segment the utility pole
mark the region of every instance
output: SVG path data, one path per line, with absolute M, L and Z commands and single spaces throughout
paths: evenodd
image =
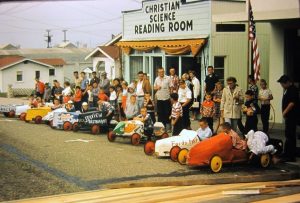
M 48 29 L 46 30 L 47 34 L 43 36 L 47 37 L 46 38 L 46 40 L 45 40 L 47 43 L 47 48 L 51 48 L 51 43 L 53 35 L 50 35 L 51 30 Z
M 64 38 L 63 42 L 67 42 L 68 41 L 66 35 L 66 34 L 68 30 L 62 30 L 64 33 Z

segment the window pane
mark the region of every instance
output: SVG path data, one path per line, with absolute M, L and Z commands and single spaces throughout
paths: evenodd
M 245 24 L 216 24 L 216 31 L 219 32 L 245 32 L 246 28 L 245 29 Z
M 224 57 L 216 57 L 218 56 L 214 57 L 214 67 L 217 68 L 224 68 Z
M 138 72 L 143 70 L 143 57 L 141 56 L 130 56 L 130 71 L 129 69 L 130 75 L 130 82 L 131 82 L 136 79 L 137 79 L 137 74 Z
M 200 81 L 201 75 L 201 67 L 200 60 L 201 62 L 200 58 L 188 57 L 182 57 L 182 69 L 181 74 L 188 73 L 188 71 L 195 71 L 195 75 Z
M 35 78 L 40 78 L 40 71 L 36 71 L 35 74 Z
M 55 69 L 49 69 L 49 76 L 55 76 Z
M 176 72 L 177 76 L 179 72 L 179 57 L 166 57 L 166 74 L 169 75 L 169 72 L 170 68 L 174 68 Z
M 23 81 L 22 76 L 22 71 L 17 71 L 17 81 Z

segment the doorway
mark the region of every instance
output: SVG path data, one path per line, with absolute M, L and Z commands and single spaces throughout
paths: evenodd
M 188 71 L 195 71 L 195 75 L 200 81 L 201 77 L 201 65 L 200 60 L 202 58 L 194 57 L 182 57 L 181 60 L 181 74 L 188 73 Z

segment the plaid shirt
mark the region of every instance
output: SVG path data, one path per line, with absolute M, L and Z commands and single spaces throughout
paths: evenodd
M 99 111 L 108 112 L 106 113 L 111 113 L 115 110 L 113 106 L 108 102 L 104 102 L 101 104 L 99 104 Z

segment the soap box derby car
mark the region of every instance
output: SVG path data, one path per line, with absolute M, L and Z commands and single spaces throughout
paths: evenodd
M 52 128 L 53 124 L 53 120 L 55 112 L 56 113 L 66 112 L 66 109 L 64 108 L 60 108 L 56 109 L 50 112 L 45 116 L 42 118 L 42 121 L 49 123 L 49 124 Z
M 113 120 L 112 119 L 108 125 L 107 120 L 106 116 L 105 118 L 106 112 L 98 111 L 97 111 L 89 111 L 91 112 L 83 113 L 78 115 L 78 122 L 74 122 L 72 126 L 73 131 L 76 132 L 80 130 L 91 130 L 92 134 L 99 134 L 102 129 L 109 129 L 115 127 L 117 123 L 117 121 Z
M 131 139 L 131 144 L 134 145 L 139 145 L 141 141 L 142 140 L 153 139 L 155 140 L 168 137 L 168 135 L 163 124 L 161 122 L 157 122 L 154 124 L 153 133 L 152 135 L 146 136 L 144 133 L 144 123 L 140 121 L 136 120 L 131 120 L 127 121 L 123 121 L 119 122 L 117 126 L 111 131 L 110 130 L 107 136 L 108 140 L 111 142 L 115 141 L 116 137 L 129 138 Z
M 25 122 L 28 122 L 33 121 L 37 124 L 41 124 L 42 122 L 42 118 L 48 114 L 50 111 L 51 113 L 51 108 L 48 106 L 43 106 L 45 107 L 34 108 L 28 109 L 25 115 Z
M 30 110 L 30 106 L 28 105 L 0 105 L 0 112 L 4 114 L 4 116 L 8 117 L 12 117 L 19 116 L 23 113 L 25 113 L 29 108 Z
M 52 128 L 58 129 L 62 129 L 66 131 L 68 131 L 72 130 L 72 127 L 75 122 L 78 122 L 78 117 L 80 113 L 79 111 L 75 112 L 55 112 L 53 116 L 52 124 Z
M 184 154 L 193 146 L 199 142 L 200 142 L 200 140 L 198 136 L 196 131 L 188 130 L 185 129 L 180 132 L 179 136 L 175 136 L 160 140 L 158 140 L 155 144 L 155 149 L 154 149 L 156 157 L 170 157 L 172 161 L 180 161 L 181 164 L 184 164 L 185 161 L 181 162 L 181 159 L 179 160 L 179 155 Z M 146 152 L 146 148 L 145 150 L 145 154 Z M 152 152 L 153 154 L 153 149 Z
M 222 169 L 223 164 L 234 163 L 249 162 L 249 153 L 245 150 L 240 150 L 233 148 L 231 136 L 225 134 L 225 133 L 222 133 L 210 138 L 202 141 L 191 148 L 186 156 L 186 162 L 189 167 L 205 166 L 209 165 L 211 170 L 216 173 Z M 271 154 L 264 154 L 259 156 L 259 163 L 261 167 L 266 168 L 270 166 L 271 162 Z

